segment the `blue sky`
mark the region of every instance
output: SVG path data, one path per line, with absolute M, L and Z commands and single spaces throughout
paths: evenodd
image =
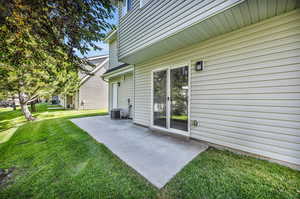
M 108 46 L 106 43 L 102 42 L 96 42 L 94 43 L 98 45 L 103 49 L 99 51 L 96 51 L 92 49 L 87 55 L 84 55 L 87 57 L 99 55 L 108 55 L 109 51 Z M 111 23 L 116 25 L 117 23 L 118 15 L 117 17 L 117 12 L 114 13 L 114 18 L 108 21 Z M 78 52 L 77 52 L 80 57 L 82 57 L 82 55 Z

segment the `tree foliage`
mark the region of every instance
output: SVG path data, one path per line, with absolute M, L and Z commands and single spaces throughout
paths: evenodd
M 29 120 L 33 119 L 27 108 L 27 104 L 39 96 L 48 96 L 54 93 L 68 93 L 76 91 L 78 84 L 78 72 L 83 70 L 88 73 L 83 65 L 88 64 L 76 54 L 76 50 L 85 55 L 91 49 L 101 49 L 94 43 L 103 40 L 106 31 L 113 26 L 107 21 L 112 18 L 113 10 L 109 0 L 9 0 L 0 0 L 0 92 L 12 95 L 17 93 L 25 117 Z

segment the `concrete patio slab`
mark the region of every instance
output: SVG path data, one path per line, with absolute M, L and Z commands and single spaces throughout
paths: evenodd
M 95 117 L 91 117 L 71 119 L 72 122 L 91 135 L 92 137 L 106 146 L 121 159 L 143 176 L 155 186 L 161 188 L 189 162 L 200 153 L 206 150 L 208 146 L 193 140 L 186 140 L 180 139 L 166 135 L 154 133 L 149 129 L 135 125 L 130 120 L 112 120 L 107 116 L 97 116 Z

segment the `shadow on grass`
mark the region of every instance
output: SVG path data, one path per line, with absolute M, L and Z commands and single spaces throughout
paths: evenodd
M 85 113 L 78 115 L 71 115 L 58 118 L 29 122 L 19 128 L 8 142 L 0 145 L 0 157 L 1 167 L 5 168 L 16 167 L 12 177 L 4 186 L 0 184 L 0 198 L 39 198 L 39 196 L 45 196 L 51 198 L 125 198 L 131 199 L 146 198 L 155 198 L 156 193 L 156 189 L 133 169 L 123 162 L 106 147 L 103 144 L 99 143 L 70 121 L 71 118 L 96 116 L 97 115 L 105 115 L 104 111 L 103 113 Z
M 32 113 L 33 115 L 36 119 L 33 123 L 44 120 L 49 119 L 59 119 L 57 118 L 65 119 L 82 117 L 86 117 L 102 115 L 106 115 L 107 113 L 103 110 L 72 110 L 52 109 L 48 109 L 48 107 L 60 107 L 57 105 L 50 105 L 43 103 L 41 104 L 37 104 L 36 107 L 36 112 Z M 3 110 L 2 112 L 0 108 L 0 144 L 5 142 L 11 138 L 17 128 L 22 125 L 26 123 L 28 123 L 22 113 L 20 109 L 18 108 L 17 110 L 13 110 L 9 111 L 2 109 Z
M 8 110 L 8 108 L 0 108 L 0 127 L 0 132 L 8 129 L 13 127 L 18 123 L 25 122 L 26 120 L 20 108 L 18 106 L 17 110 Z M 41 113 L 48 112 L 52 112 L 61 111 L 63 110 L 59 110 L 51 109 L 53 110 L 48 110 L 48 107 L 52 107 L 52 105 L 48 105 L 44 103 L 42 103 L 36 105 L 36 112 L 32 113 L 34 117 L 38 117 Z M 5 110 L 3 111 L 1 111 L 1 110 Z

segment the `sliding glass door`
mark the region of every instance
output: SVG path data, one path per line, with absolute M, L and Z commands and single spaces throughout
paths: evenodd
M 186 67 L 175 68 L 170 70 L 170 100 L 171 98 L 170 107 L 170 128 L 178 129 L 179 130 L 188 131 L 188 66 L 184 66 Z
M 188 104 L 189 96 L 188 98 L 189 84 L 189 73 L 188 66 L 183 66 L 185 67 L 170 68 L 153 72 L 153 105 L 153 126 L 166 128 L 166 129 L 183 131 L 188 132 Z
M 162 70 L 164 71 L 158 71 L 153 73 L 153 124 L 156 126 L 162 127 L 166 128 L 167 126 L 167 100 L 166 102 L 167 94 L 167 70 Z

